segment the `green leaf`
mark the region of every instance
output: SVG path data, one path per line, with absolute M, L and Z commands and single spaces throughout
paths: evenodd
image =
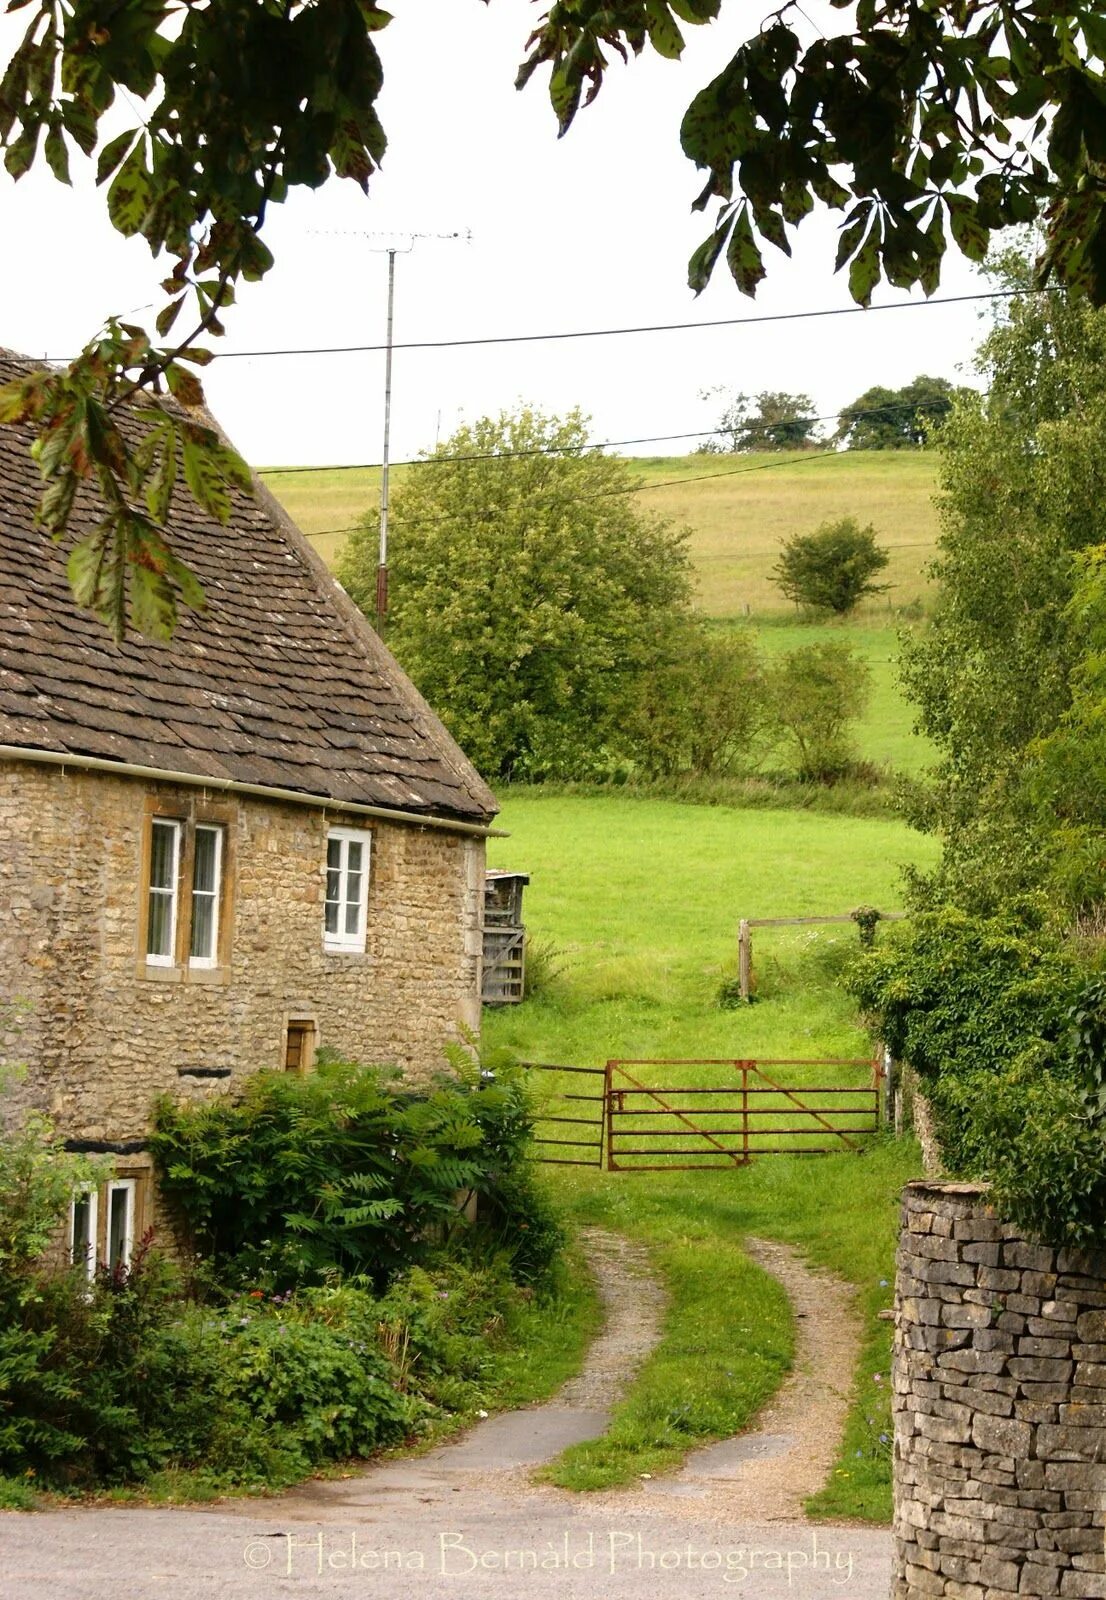
M 47 132 L 44 145 L 45 157 L 55 178 L 68 186 L 71 182 L 68 154 L 63 134 L 58 125 L 52 125 Z
M 130 236 L 141 232 L 153 200 L 152 177 L 146 163 L 145 140 L 140 138 L 119 169 L 108 191 L 107 208 L 112 225 L 124 235 Z
M 869 306 L 872 293 L 880 278 L 880 258 L 879 253 L 880 233 L 878 219 L 874 219 L 862 245 L 853 258 L 849 273 L 849 289 L 854 302 L 864 306 Z
M 197 504 L 223 525 L 228 521 L 232 509 L 220 458 L 221 450 L 218 441 L 211 443 L 186 438 L 182 448 L 182 461 L 186 483 Z
M 102 150 L 98 159 L 96 181 L 98 185 L 103 184 L 119 165 L 128 151 L 139 136 L 134 129 L 129 129 L 112 139 Z
M 165 376 L 170 392 L 184 406 L 194 409 L 204 406 L 204 394 L 202 386 L 195 374 L 173 362 L 165 368 Z
M 163 525 L 167 522 L 177 475 L 177 442 L 174 434 L 163 444 L 156 469 L 146 486 L 145 495 L 147 506 L 151 516 L 156 523 Z
M 950 229 L 953 239 L 961 250 L 969 259 L 979 262 L 985 259 L 989 244 L 989 230 L 979 221 L 976 205 L 962 196 L 950 195 L 945 197 Z
M 726 258 L 730 273 L 741 292 L 751 297 L 755 295 L 757 285 L 766 276 L 762 256 L 753 234 L 747 207 L 742 207 L 737 216 L 729 241 Z
M 723 219 L 713 232 L 696 250 L 689 261 L 688 274 L 688 286 L 698 295 L 708 284 L 716 262 L 724 247 L 733 224 L 733 214 Z
M 645 0 L 644 9 L 649 39 L 655 50 L 663 57 L 674 60 L 679 59 L 684 49 L 684 39 L 665 0 Z

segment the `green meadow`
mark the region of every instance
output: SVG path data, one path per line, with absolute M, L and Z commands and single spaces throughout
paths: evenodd
M 890 819 L 685 805 L 628 796 L 556 797 L 528 791 L 507 794 L 501 823 L 511 836 L 490 841 L 490 864 L 531 874 L 524 914 L 539 953 L 539 991 L 521 1005 L 486 1013 L 485 1045 L 526 1059 L 580 1066 L 600 1066 L 608 1057 L 708 1059 L 866 1057 L 872 1048 L 838 980 L 858 941 L 853 927 L 760 929 L 755 936 L 756 1004 L 725 1010 L 718 1004 L 721 985 L 735 973 L 737 924 L 742 916 L 842 915 L 860 903 L 898 909 L 900 866 L 933 862 L 935 845 Z M 888 1391 L 889 1329 L 877 1313 L 890 1304 L 898 1192 L 918 1166 L 915 1146 L 876 1135 L 861 1154 L 799 1157 L 769 1154 L 733 1171 L 610 1173 L 571 1167 L 543 1168 L 559 1202 L 576 1222 L 610 1225 L 646 1242 L 670 1287 L 671 1307 L 661 1347 L 636 1381 L 604 1439 L 569 1452 L 545 1474 L 567 1488 L 596 1489 L 672 1468 L 694 1444 L 740 1430 L 771 1394 L 791 1359 L 793 1331 L 786 1297 L 739 1250 L 744 1234 L 782 1239 L 854 1284 L 866 1332 L 853 1382 L 849 1424 L 829 1483 L 809 1508 L 814 1515 L 887 1520 L 890 1503 Z M 867 1068 L 779 1068 L 787 1084 L 870 1081 Z M 683 1068 L 677 1081 L 713 1081 L 710 1068 Z M 547 1078 L 535 1074 L 535 1094 L 547 1093 Z

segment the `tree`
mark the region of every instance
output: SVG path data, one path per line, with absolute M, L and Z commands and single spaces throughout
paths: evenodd
M 688 618 L 691 588 L 684 533 L 635 508 L 632 477 L 623 462 L 588 449 L 587 420 L 577 411 L 561 419 L 528 409 L 462 427 L 409 475 L 394 496 L 389 523 L 393 549 L 390 645 L 481 771 L 490 779 L 576 777 L 600 770 L 628 746 L 624 721 L 643 681 L 665 657 L 671 636 Z M 345 547 L 340 579 L 364 610 L 374 605 L 378 522 L 370 514 Z
M 746 630 L 714 630 L 695 618 L 669 631 L 666 652 L 647 676 L 641 675 L 624 724 L 637 768 L 646 778 L 667 778 L 687 773 L 699 776 L 724 774 L 750 763 L 749 757 L 765 727 L 765 700 L 762 671 L 752 637 Z
M 1102 542 L 1102 502 L 1106 471 L 1106 314 L 1068 297 L 1046 294 L 1007 303 L 979 354 L 988 395 L 961 395 L 942 431 L 939 556 L 931 569 L 939 584 L 933 623 L 904 642 L 902 678 L 919 711 L 919 728 L 936 744 L 937 760 L 912 811 L 917 822 L 943 835 L 942 867 L 929 892 L 987 915 L 1026 890 L 1048 886 L 1058 817 L 1055 808 L 1035 804 L 1026 789 L 1031 753 L 1060 728 L 1072 707 L 1073 689 L 1088 647 L 1085 634 L 1073 622 L 1072 602 L 1079 571 L 1077 556 Z M 1012 255 L 1002 265 L 1002 281 L 1013 286 L 1028 283 L 1026 260 Z
M 796 603 L 844 615 L 853 610 L 862 597 L 886 591 L 887 585 L 874 583 L 874 575 L 888 565 L 889 553 L 877 544 L 873 526 L 869 524 L 862 529 L 854 517 L 847 517 L 831 522 L 824 522 L 813 534 L 796 534 L 784 543 L 780 557 L 773 569 L 777 585 L 787 597 Z
M 788 653 L 768 667 L 765 681 L 770 712 L 781 731 L 784 742 L 791 747 L 801 781 L 830 782 L 846 774 L 856 758 L 848 725 L 865 711 L 870 687 L 870 671 L 845 642 L 831 641 L 802 647 Z
M 218 332 L 239 280 L 263 278 L 273 259 L 261 236 L 268 212 L 298 186 L 318 187 L 336 173 L 366 186 L 386 147 L 376 107 L 384 76 L 375 38 L 390 18 L 370 0 L 227 0 L 201 7 L 186 0 L 116 0 L 102 13 L 74 0 L 8 0 L 8 10 L 30 11 L 28 29 L 0 81 L 0 137 L 8 172 L 18 179 L 41 159 L 65 182 L 72 148 L 94 156 L 112 222 L 172 261 L 154 330 L 110 319 L 68 370 L 0 390 L 0 421 L 33 421 L 39 433 L 43 528 L 57 538 L 66 531 L 78 486 L 91 481 L 105 508 L 100 525 L 76 546 L 76 591 L 120 634 L 129 623 L 164 636 L 172 630 L 178 604 L 203 601 L 164 535 L 181 457 L 190 493 L 217 517 L 245 471 L 201 414 L 202 389 L 192 368 L 211 354 L 197 339 Z M 689 106 L 680 134 L 685 153 L 708 176 L 694 205 L 721 201 L 717 222 L 688 265 L 691 287 L 702 289 L 722 254 L 739 289 L 751 295 L 764 275 L 763 242 L 790 253 L 789 232 L 820 202 L 843 215 L 837 258 L 857 302 L 867 305 L 877 282 L 936 289 L 948 234 L 969 258 L 983 260 L 993 231 L 1047 214 L 1049 234 L 1038 272 L 1106 301 L 1106 22 L 1094 8 L 1057 7 L 1052 1 L 871 0 L 843 19 L 842 32 L 804 44 L 789 23 L 797 5 L 773 12 Z M 722 0 L 552 0 L 528 42 L 519 84 L 548 65 L 550 97 L 563 133 L 600 90 L 610 55 L 683 53 L 681 27 L 711 22 Z M 186 302 L 194 307 L 192 331 L 164 344 Z M 121 407 L 142 395 L 136 426 L 120 427 Z M 111 107 L 123 128 L 104 143 L 101 121 Z M 158 397 L 166 386 L 186 410 L 179 412 Z
M 752 397 L 738 392 L 732 396 L 720 418 L 720 429 L 725 436 L 725 443 L 716 445 L 715 449 L 735 452 L 792 450 L 804 448 L 813 443 L 812 435 L 817 425 L 814 403 L 808 395 L 764 391 Z
M 886 449 L 917 448 L 926 444 L 930 429 L 948 415 L 956 391 L 948 380 L 920 375 L 898 391 L 878 386 L 869 389 L 840 412 L 837 439 L 850 449 Z

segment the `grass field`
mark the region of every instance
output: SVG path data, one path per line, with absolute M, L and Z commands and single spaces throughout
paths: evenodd
M 936 480 L 936 456 L 925 452 L 821 452 L 743 457 L 698 456 L 631 460 L 629 465 L 642 484 L 641 504 L 691 529 L 690 547 L 697 578 L 698 605 L 705 614 L 723 617 L 770 613 L 787 616 L 793 610 L 770 579 L 781 541 L 795 532 L 812 531 L 824 520 L 850 515 L 874 526 L 879 540 L 891 550 L 891 563 L 882 578 L 892 586 L 887 595 L 866 604 L 860 615 L 874 619 L 918 600 L 929 588 L 922 569 L 932 554 L 938 523 L 932 501 Z M 378 470 L 283 472 L 273 469 L 260 475 L 332 567 L 352 526 L 379 502 Z M 396 468 L 392 486 L 401 487 L 405 473 L 433 468 Z
M 741 916 L 839 914 L 862 902 L 896 910 L 898 864 L 932 862 L 935 846 L 892 820 L 686 806 L 630 797 L 556 798 L 530 794 L 509 797 L 502 820 L 512 837 L 491 842 L 491 863 L 531 874 L 525 915 L 532 936 L 555 952 L 544 966 L 560 968 L 531 1001 L 486 1016 L 485 1044 L 510 1048 L 524 1058 L 596 1066 L 609 1056 L 706 1058 L 864 1056 L 870 1048 L 835 977 L 857 939 L 852 929 L 760 930 L 757 940 L 758 1003 L 735 1011 L 718 1008 L 718 987 L 735 971 L 737 922 Z M 640 1473 L 665 1469 L 698 1440 L 738 1430 L 750 1420 L 790 1355 L 788 1310 L 736 1253 L 745 1232 L 783 1239 L 856 1284 L 866 1332 L 846 1438 L 829 1484 L 810 1509 L 819 1515 L 885 1519 L 889 1513 L 888 1396 L 889 1329 L 876 1315 L 890 1300 L 898 1190 L 917 1169 L 914 1146 L 877 1140 L 863 1156 L 767 1157 L 734 1172 L 607 1174 L 584 1168 L 551 1168 L 549 1180 L 571 1217 L 617 1227 L 646 1241 L 678 1297 L 661 1350 L 632 1388 L 606 1441 L 574 1452 L 551 1470 L 554 1480 L 578 1489 L 628 1481 Z M 827 1081 L 827 1068 L 797 1068 L 788 1082 Z M 717 1310 L 725 1299 L 744 1308 L 740 1318 Z

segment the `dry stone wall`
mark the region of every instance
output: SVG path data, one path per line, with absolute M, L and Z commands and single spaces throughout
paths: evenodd
M 905 1190 L 897 1279 L 894 1375 L 895 1441 L 895 1569 L 891 1600 L 1021 1600 L 1025 1597 L 1106 1597 L 1104 1510 L 1106 1506 L 1106 1253 L 1082 1253 L 1029 1242 L 993 1214 L 982 1186 L 920 1181 Z

